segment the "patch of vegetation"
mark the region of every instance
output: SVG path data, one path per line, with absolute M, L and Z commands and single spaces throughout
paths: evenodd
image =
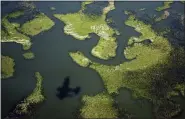
M 54 22 L 43 13 L 41 13 L 37 15 L 36 14 L 35 18 L 23 24 L 21 28 L 20 29 L 22 32 L 28 35 L 29 35 L 33 36 L 38 34 L 44 31 L 46 31 L 50 29 L 54 24 Z
M 175 115 L 179 113 L 181 110 L 178 105 L 174 102 L 170 100 L 171 96 L 176 95 L 175 91 L 178 90 L 183 94 L 185 83 L 184 79 L 185 71 L 185 61 L 183 60 L 185 57 L 185 51 L 181 48 L 172 48 L 167 39 L 161 36 L 154 32 L 150 25 L 145 24 L 141 21 L 137 20 L 134 15 L 130 15 L 127 21 L 125 21 L 125 24 L 134 28 L 138 32 L 142 34 L 141 36 L 137 37 L 133 40 L 132 36 L 132 43 L 124 50 L 124 54 L 126 58 L 131 60 L 115 66 L 111 65 L 105 65 L 93 62 L 88 66 L 98 72 L 102 79 L 107 90 L 109 94 L 118 93 L 118 90 L 122 87 L 128 88 L 128 89 L 132 90 L 133 96 L 136 98 L 144 98 L 149 100 L 158 107 L 155 112 L 157 117 L 164 118 L 170 118 Z M 152 42 L 149 44 L 144 44 L 143 41 L 147 40 L 148 39 Z
M 184 3 L 185 3 L 185 1 L 182 0 L 179 2 Z
M 50 11 L 51 10 L 53 11 L 57 9 L 54 7 L 50 7 Z
M 172 3 L 174 2 L 170 0 L 171 1 L 164 1 L 163 6 L 158 7 L 157 6 L 156 11 L 160 11 L 170 8 Z
M 80 109 L 80 113 L 82 117 L 83 118 L 117 118 L 118 114 L 116 109 L 113 107 L 113 103 L 114 101 L 109 95 L 102 93 L 100 94 L 99 94 L 95 96 L 86 96 L 88 95 L 83 96 L 82 100 L 84 104 L 81 110 Z
M 85 40 L 85 38 L 88 38 L 90 33 L 95 33 L 101 37 L 108 37 L 113 35 L 114 31 L 106 24 L 105 19 L 103 16 L 98 18 L 94 20 L 89 18 L 89 17 L 82 13 L 74 13 L 72 14 L 68 14 L 64 15 L 60 14 L 54 14 L 54 16 L 65 23 L 67 25 L 64 28 L 64 32 L 69 35 L 71 35 L 77 39 L 80 40 Z
M 167 17 L 171 14 L 167 11 L 163 11 L 165 12 L 160 16 L 161 17 L 155 18 L 155 22 L 158 22 L 162 20 L 167 19 Z
M 140 21 L 136 20 L 134 16 L 130 16 L 128 20 L 125 23 L 130 26 L 134 27 L 138 32 L 142 33 L 142 35 L 135 41 L 134 45 L 130 46 L 129 46 L 124 50 L 124 54 L 127 59 L 134 59 L 128 62 L 125 62 L 117 66 L 109 66 L 103 65 L 96 63 L 92 63 L 89 67 L 95 69 L 100 75 L 104 81 L 105 86 L 110 94 L 113 93 L 118 93 L 118 89 L 123 86 L 123 84 L 128 87 L 128 85 L 123 83 L 124 79 L 123 76 L 126 71 L 132 71 L 144 69 L 159 63 L 165 63 L 171 49 L 170 45 L 166 39 L 162 37 L 157 35 L 151 28 L 151 26 L 147 25 Z M 136 43 L 139 42 L 146 40 L 144 39 L 149 39 L 152 41 L 151 45 L 145 45 L 141 43 Z
M 147 9 L 145 8 L 140 8 L 139 11 L 143 11 Z
M 64 32 L 69 35 L 70 35 L 79 40 L 85 40 L 85 39 L 90 37 L 89 35 L 90 33 L 94 33 L 98 35 L 100 38 L 100 40 L 95 48 L 94 47 L 92 52 L 91 50 L 92 55 L 93 55 L 101 59 L 107 60 L 108 59 L 115 56 L 115 54 L 117 46 L 116 40 L 113 36 L 113 34 L 116 32 L 112 28 L 107 25 L 106 20 L 106 14 L 103 14 L 99 16 L 91 15 L 84 14 L 81 9 L 80 11 L 76 13 L 62 14 L 54 14 L 55 17 L 62 21 L 66 24 L 64 28 Z M 82 3 L 82 9 L 86 4 L 90 4 L 92 2 Z M 111 1 L 111 5 L 109 5 L 107 9 L 111 8 L 111 10 L 113 5 Z M 111 46 L 111 48 L 109 47 L 108 46 Z M 105 46 L 106 44 L 107 46 Z
M 32 106 L 33 106 L 40 103 L 44 101 L 45 97 L 44 98 L 43 94 L 42 90 L 43 92 L 42 84 L 43 78 L 39 72 L 35 72 L 35 77 L 37 81 L 36 84 L 36 86 L 32 93 L 17 105 L 13 112 L 14 113 L 18 115 L 26 115 L 30 113 L 31 113 L 32 109 L 31 111 Z
M 175 116 L 179 114 L 182 110 L 180 109 L 180 105 L 179 104 L 175 104 L 174 102 L 170 100 L 171 101 L 167 100 L 162 100 L 162 101 L 161 105 L 157 106 L 157 107 L 154 111 L 155 115 L 156 113 L 155 118 L 158 119 L 170 119 Z
M 106 40 L 102 38 L 101 37 L 97 45 L 91 50 L 91 54 L 101 59 L 107 60 L 112 57 L 116 56 L 116 50 L 115 50 L 117 47 L 117 43 L 115 38 L 111 38 L 108 40 Z
M 105 14 L 105 15 L 110 11 L 115 9 L 114 2 L 114 0 L 113 1 L 111 0 L 107 1 L 109 2 L 109 5 L 103 9 L 103 14 Z
M 1 54 L 1 77 L 2 79 L 12 77 L 14 72 L 14 68 L 15 64 L 13 59 L 8 56 L 2 56 Z
M 20 24 L 18 23 L 11 23 L 15 28 L 19 28 L 20 26 Z
M 78 52 L 70 52 L 69 54 L 72 58 L 74 62 L 75 62 L 81 66 L 83 67 L 87 67 L 90 63 L 91 61 L 83 55 L 83 53 L 76 51 Z
M 34 5 L 33 1 L 23 1 L 18 3 L 20 8 L 25 10 L 31 12 L 36 8 L 35 3 Z
M 24 58 L 27 59 L 34 59 L 35 56 L 34 53 L 30 52 L 27 52 L 23 54 Z
M 94 2 L 93 0 L 86 0 L 82 2 L 81 6 L 81 10 L 84 10 L 86 6 L 86 5 L 90 4 Z
M 24 15 L 24 11 L 17 11 L 13 12 L 7 15 L 9 16 L 6 17 L 11 18 L 16 18 L 20 16 Z
M 14 12 L 7 15 L 2 18 L 2 22 L 1 22 L 4 29 L 1 29 L 1 42 L 14 42 L 19 43 L 23 45 L 23 49 L 26 50 L 28 50 L 31 46 L 30 38 L 25 35 L 20 33 L 17 31 L 17 27 L 19 27 L 19 24 L 15 23 L 10 23 L 8 20 L 8 18 L 15 18 L 23 14 L 22 11 L 18 11 L 16 12 L 14 14 Z
M 179 91 L 180 91 L 181 95 L 184 96 L 185 96 L 185 85 L 183 84 L 176 84 L 175 89 Z

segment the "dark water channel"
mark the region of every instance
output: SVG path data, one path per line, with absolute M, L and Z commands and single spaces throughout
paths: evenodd
M 31 93 L 35 86 L 34 72 L 39 71 L 44 78 L 43 84 L 46 100 L 42 106 L 38 109 L 36 115 L 33 119 L 53 119 L 70 118 L 74 118 L 73 113 L 79 108 L 81 104 L 80 100 L 82 95 L 94 95 L 104 91 L 103 83 L 99 75 L 95 71 L 88 68 L 84 68 L 79 66 L 74 62 L 72 60 L 68 53 L 71 51 L 75 51 L 78 50 L 84 53 L 87 57 L 93 61 L 108 65 L 111 64 L 115 65 L 121 63 L 126 60 L 123 55 L 123 49 L 127 46 L 127 42 L 130 36 L 137 36 L 141 35 L 132 28 L 125 25 L 124 22 L 128 17 L 124 14 L 123 10 L 137 10 L 141 8 L 146 8 L 146 14 L 158 14 L 154 9 L 158 6 L 160 6 L 162 2 L 115 2 L 116 9 L 112 11 L 108 14 L 107 18 L 112 18 L 116 23 L 114 27 L 122 34 L 120 36 L 116 36 L 118 43 L 117 56 L 111 60 L 105 61 L 92 56 L 90 53 L 91 49 L 97 44 L 98 40 L 98 36 L 92 33 L 90 38 L 84 41 L 75 40 L 72 36 L 66 35 L 63 31 L 64 23 L 53 17 L 53 13 L 60 13 L 64 14 L 72 12 L 77 12 L 80 8 L 80 2 L 34 2 L 36 7 L 39 11 L 44 13 L 54 21 L 55 25 L 48 31 L 39 34 L 39 35 L 32 37 L 32 42 L 33 44 L 31 50 L 35 55 L 35 59 L 31 60 L 25 60 L 22 55 L 25 51 L 22 50 L 22 46 L 18 44 L 14 43 L 1 43 L 1 47 L 2 55 L 8 56 L 12 57 L 15 61 L 15 72 L 13 77 L 5 80 L 1 80 L 2 94 L 1 92 L 2 102 L 2 117 L 5 117 L 15 104 L 21 100 L 26 96 Z M 126 107 L 132 114 L 132 112 L 141 118 L 152 118 L 151 104 L 148 102 L 146 100 L 142 108 L 140 103 L 131 98 L 131 94 L 129 90 L 122 89 L 119 96 L 115 99 L 119 102 L 120 106 Z M 57 91 L 57 87 L 60 87 L 66 76 L 70 76 L 70 87 L 80 87 L 80 91 L 78 95 L 76 95 L 71 98 L 67 97 L 61 100 L 56 96 Z M 13 8 L 17 2 L 10 2 L 2 5 L 2 16 L 14 10 Z M 54 7 L 57 9 L 54 11 L 50 10 L 50 7 Z M 19 20 L 22 24 L 24 21 Z

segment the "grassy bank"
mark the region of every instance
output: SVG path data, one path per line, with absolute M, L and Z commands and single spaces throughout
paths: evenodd
M 13 59 L 11 57 L 7 56 L 2 56 L 1 54 L 1 77 L 2 79 L 12 77 L 14 72 L 14 68 L 15 64 Z

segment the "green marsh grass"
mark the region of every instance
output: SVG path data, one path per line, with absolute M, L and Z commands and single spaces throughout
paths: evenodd
M 10 58 L 12 57 L 6 56 L 1 55 L 1 77 L 2 79 L 12 77 L 14 72 L 14 68 L 15 64 L 14 59 Z

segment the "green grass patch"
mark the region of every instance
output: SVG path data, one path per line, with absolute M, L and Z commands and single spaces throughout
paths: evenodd
M 20 16 L 24 15 L 24 11 L 17 11 L 13 12 L 7 15 L 9 16 L 6 17 L 11 18 L 16 18 Z
M 43 78 L 39 72 L 35 72 L 35 77 L 37 81 L 36 84 L 36 86 L 32 93 L 22 101 L 21 102 L 21 103 L 17 105 L 14 111 L 14 113 L 21 115 L 23 115 L 27 114 L 31 112 L 31 107 L 36 104 L 43 102 L 45 98 L 43 95 L 42 88 L 43 90 L 42 86 Z
M 15 42 L 23 45 L 23 49 L 26 50 L 28 50 L 31 46 L 30 38 L 25 35 L 18 32 L 16 28 L 18 28 L 20 25 L 17 23 L 10 23 L 8 20 L 8 18 L 17 17 L 20 15 L 22 15 L 22 12 L 18 12 L 20 11 L 13 13 L 7 15 L 3 17 L 1 22 L 3 27 L 6 29 L 2 30 L 4 29 L 1 29 L 1 42 Z
M 14 68 L 15 64 L 13 59 L 11 57 L 7 56 L 2 56 L 1 54 L 1 77 L 2 79 L 12 77 L 14 72 Z
M 83 67 L 87 67 L 90 63 L 91 61 L 82 54 L 84 53 L 78 52 L 71 52 L 68 54 L 72 57 L 73 61 L 77 63 L 78 64 Z
M 167 19 L 170 14 L 168 11 L 164 11 L 164 13 L 159 17 L 155 18 L 155 22 L 159 22 L 159 21 Z
M 24 58 L 27 59 L 34 59 L 35 57 L 34 53 L 30 52 L 27 52 L 23 54 Z
M 54 7 L 50 7 L 50 11 L 51 10 L 53 11 L 57 9 Z
M 116 40 L 113 36 L 113 35 L 116 31 L 107 25 L 107 23 L 105 19 L 106 18 L 106 14 L 105 14 L 98 16 L 89 15 L 85 14 L 80 10 L 80 11 L 76 13 L 62 14 L 54 14 L 55 17 L 62 21 L 66 24 L 64 27 L 64 32 L 69 35 L 70 35 L 79 40 L 85 40 L 85 39 L 90 37 L 89 35 L 90 33 L 94 33 L 98 35 L 100 38 L 99 42 L 98 43 L 93 49 L 91 52 L 95 57 L 106 60 L 110 59 L 110 58 L 115 56 L 115 54 L 117 46 Z M 82 2 L 82 8 L 86 6 L 85 5 L 89 4 L 93 1 L 87 2 Z M 111 3 L 106 9 L 110 8 L 108 7 L 112 8 L 113 4 Z
M 122 66 L 126 63 L 132 63 L 132 61 L 122 63 L 122 64 L 115 66 L 99 64 L 99 63 L 92 62 L 89 67 L 97 71 L 103 80 L 105 86 L 109 94 L 116 93 L 118 94 L 118 90 L 122 87 L 124 87 L 131 90 L 134 98 L 144 98 L 150 100 L 155 105 L 159 106 L 156 113 L 157 116 L 165 118 L 170 118 L 180 112 L 180 108 L 177 103 L 172 102 L 168 102 L 171 97 L 180 95 L 176 92 L 176 90 L 180 91 L 183 96 L 184 92 L 185 82 L 183 82 L 183 79 L 177 79 L 175 78 L 179 75 L 174 72 L 170 72 L 170 70 L 176 68 L 180 67 L 184 67 L 185 65 L 182 65 L 182 60 L 177 57 L 172 55 L 181 52 L 178 50 L 173 50 L 166 60 L 163 61 L 165 62 L 159 62 L 147 67 L 141 67 L 143 64 L 140 65 L 140 69 L 130 70 Z M 170 103 L 170 106 L 169 104 L 167 109 L 166 107 L 166 103 Z M 178 56 L 184 56 L 185 52 Z M 174 60 L 178 60 L 179 61 L 174 64 Z M 164 112 L 159 110 L 160 109 L 165 109 L 165 111 Z M 179 81 L 178 85 L 175 84 Z M 87 107 L 86 110 L 88 109 Z M 166 113 L 167 115 L 164 114 Z
M 94 2 L 93 0 L 86 0 L 82 2 L 81 5 L 81 10 L 84 10 L 86 6 L 86 5 L 90 4 Z
M 117 43 L 115 38 L 111 38 L 107 40 L 106 40 L 102 38 L 101 37 L 97 45 L 94 47 L 93 48 L 91 51 L 91 54 L 101 59 L 107 60 L 112 57 L 115 57 L 116 55 Z
M 44 31 L 46 31 L 50 29 L 54 24 L 54 22 L 43 13 L 41 13 L 37 15 L 36 14 L 35 18 L 23 24 L 21 28 L 20 29 L 22 32 L 28 35 L 29 35 L 33 36 L 38 34 Z
M 88 95 L 83 96 L 82 100 L 84 104 L 81 110 L 80 111 L 81 116 L 84 118 L 117 118 L 118 114 L 117 115 L 117 110 L 113 107 L 113 103 L 114 101 L 109 95 L 101 93 L 102 94 L 99 94 L 95 96 L 86 96 Z
M 15 28 L 19 28 L 20 26 L 20 24 L 18 23 L 11 23 Z
M 181 92 L 179 93 L 183 94 L 181 95 L 185 97 L 185 84 L 176 84 L 175 89 L 179 91 Z
M 105 15 L 112 10 L 116 9 L 115 8 L 114 3 L 114 1 L 107 1 L 109 2 L 108 6 L 103 9 L 103 14 Z
M 151 25 L 148 25 L 138 20 L 133 14 L 132 16 L 128 11 L 129 17 L 124 23 L 129 26 L 134 28 L 138 32 L 142 34 L 138 37 L 131 37 L 131 41 L 129 38 L 129 46 L 124 50 L 124 54 L 126 58 L 130 60 L 115 66 L 113 65 L 103 65 L 92 61 L 88 68 L 91 68 L 98 72 L 102 79 L 107 90 L 108 94 L 118 93 L 118 90 L 122 87 L 132 90 L 133 97 L 138 98 L 144 98 L 149 100 L 158 107 L 155 111 L 156 116 L 160 118 L 170 118 L 178 114 L 181 110 L 178 104 L 171 101 L 171 97 L 178 94 L 174 91 L 179 90 L 184 95 L 184 90 L 185 84 L 184 79 L 179 77 L 176 71 L 185 67 L 185 51 L 181 48 L 173 48 L 166 38 L 163 37 L 156 33 L 151 27 Z M 151 41 L 148 45 L 144 43 L 145 39 Z M 86 59 L 88 57 L 82 56 Z M 184 75 L 183 73 L 179 75 Z
M 108 37 L 113 35 L 114 31 L 107 25 L 105 21 L 105 17 L 99 17 L 96 19 L 92 19 L 90 18 L 86 15 L 80 12 L 76 13 L 63 15 L 61 14 L 54 14 L 55 17 L 62 21 L 66 24 L 64 28 L 64 32 L 69 35 L 71 35 L 77 39 L 80 40 L 85 40 L 85 38 L 88 38 L 90 33 L 95 33 L 101 37 Z
M 166 61 L 169 56 L 170 50 L 171 52 L 171 47 L 167 39 L 166 39 L 161 36 L 159 36 L 152 30 L 150 25 L 147 25 L 142 22 L 137 20 L 134 16 L 130 16 L 128 20 L 125 23 L 130 26 L 135 28 L 136 30 L 142 34 L 134 43 L 132 46 L 128 46 L 124 51 L 124 54 L 126 58 L 132 60 L 128 62 L 123 62 L 122 64 L 115 66 L 108 66 L 96 63 L 92 63 L 89 67 L 94 69 L 99 73 L 103 80 L 106 88 L 109 93 L 118 93 L 118 89 L 123 86 L 127 85 L 123 83 L 125 79 L 124 79 L 123 75 L 124 77 L 125 72 L 130 71 L 134 71 L 146 69 L 151 66 L 163 63 L 167 63 Z M 151 44 L 147 45 L 141 44 L 143 43 L 137 43 L 143 41 L 146 39 L 150 39 L 152 41 Z M 75 60 L 74 58 L 73 56 L 73 60 Z M 140 90 L 135 90 L 138 91 Z
M 174 2 L 170 0 L 171 1 L 164 1 L 163 6 L 158 7 L 157 6 L 156 11 L 160 11 L 170 8 L 172 3 Z

